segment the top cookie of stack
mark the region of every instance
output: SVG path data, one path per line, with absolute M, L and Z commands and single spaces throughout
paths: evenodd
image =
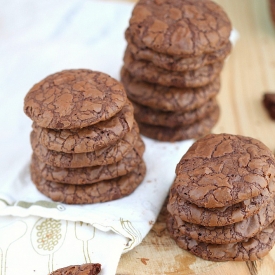
M 208 133 L 217 121 L 219 114 L 219 109 L 215 97 L 220 88 L 219 75 L 223 66 L 223 61 L 230 52 L 231 46 L 229 39 L 231 28 L 231 24 L 225 12 L 216 4 L 209 0 L 202 1 L 198 0 L 140 0 L 136 5 L 133 11 L 128 28 L 125 33 L 128 44 L 124 57 L 124 66 L 121 71 L 121 78 L 129 98 L 134 102 L 135 116 L 141 128 L 141 133 L 156 139 L 171 141 L 199 137 Z
M 31 177 L 37 188 L 44 194 L 53 200 L 73 204 L 78 204 L 102 202 L 117 199 L 131 193 L 141 182 L 145 174 L 145 165 L 142 159 L 144 144 L 139 135 L 139 130 L 133 116 L 133 107 L 127 98 L 124 88 L 118 81 L 103 73 L 84 69 L 66 70 L 50 75 L 32 87 L 24 99 L 24 111 L 33 121 L 33 130 L 31 134 L 31 144 L 34 151 L 31 166 Z

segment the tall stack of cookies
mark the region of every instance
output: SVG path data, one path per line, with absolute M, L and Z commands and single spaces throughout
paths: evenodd
M 125 36 L 128 44 L 124 57 L 124 65 L 121 71 L 121 80 L 125 87 L 129 99 L 134 103 L 135 117 L 140 127 L 141 133 L 151 138 L 164 141 L 174 141 L 200 137 L 210 132 L 212 128 L 216 123 L 219 117 L 219 108 L 217 103 L 216 96 L 220 89 L 220 74 L 224 61 L 231 49 L 229 38 L 231 30 L 231 24 L 225 12 L 216 4 L 209 0 L 139 0 L 134 9 Z
M 132 104 L 127 99 L 126 92 L 120 83 L 104 73 L 83 69 L 76 70 L 66 70 L 50 75 L 32 87 L 25 97 L 24 106 L 24 111 L 33 121 L 33 130 L 31 134 L 31 143 L 33 150 L 31 165 L 31 177 L 38 190 L 53 200 L 70 204 L 82 204 L 104 202 L 117 199 L 128 195 L 141 183 L 145 175 L 146 168 L 143 160 L 144 144 L 139 135 L 139 129 L 134 119 Z
M 206 260 L 219 261 L 252 261 L 263 257 L 271 250 L 275 242 L 275 160 L 271 151 L 261 142 L 252 138 L 237 135 L 221 134 L 217 135 L 209 134 L 193 144 L 177 165 L 176 172 L 177 176 L 171 189 L 167 208 L 169 213 L 167 227 L 171 236 L 180 247 Z

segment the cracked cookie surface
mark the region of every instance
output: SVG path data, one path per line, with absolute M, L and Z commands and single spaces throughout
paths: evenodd
M 123 176 L 113 179 L 105 181 L 101 181 L 96 183 L 83 185 L 65 184 L 48 181 L 43 178 L 40 173 L 36 168 L 35 163 L 31 163 L 31 178 L 35 185 L 38 190 L 46 196 L 54 201 L 61 202 L 68 204 L 88 204 L 111 201 L 124 197 L 132 193 L 138 186 L 142 181 L 145 175 L 146 171 L 146 167 L 144 161 L 141 161 L 134 170 L 127 174 Z
M 143 123 L 153 125 L 157 125 L 171 128 L 190 125 L 196 122 L 201 120 L 212 112 L 216 109 L 218 105 L 216 99 L 211 99 L 199 108 L 193 110 L 188 112 L 170 112 L 164 111 L 157 109 L 153 109 L 139 104 L 132 101 L 134 108 L 134 115 L 136 120 Z
M 169 71 L 155 66 L 152 62 L 140 60 L 135 60 L 133 56 L 127 48 L 124 57 L 124 66 L 130 73 L 134 77 L 140 80 L 165 86 L 181 88 L 192 87 L 194 88 L 206 85 L 213 81 L 218 75 L 221 71 L 223 66 L 223 62 L 218 62 L 211 64 L 206 65 L 195 70 L 188 71 L 182 72 Z
M 178 111 L 185 112 L 190 111 L 199 107 L 218 94 L 220 87 L 220 81 L 219 76 L 212 82 L 205 86 L 196 88 L 182 88 L 170 87 L 154 84 L 147 82 L 138 80 L 138 79 L 131 76 L 129 72 L 123 67 L 121 71 L 121 80 L 126 90 L 128 97 L 132 100 L 142 105 L 147 106 L 153 108 L 158 108 L 164 111 Z
M 231 51 L 231 43 L 229 42 L 223 47 L 216 51 L 209 53 L 202 54 L 198 56 L 183 56 L 185 57 L 178 56 L 174 56 L 160 53 L 152 50 L 146 47 L 142 48 L 137 47 L 132 41 L 128 34 L 128 30 L 126 30 L 126 37 L 128 44 L 128 48 L 134 56 L 136 60 L 143 60 L 150 61 L 156 66 L 167 70 L 174 71 L 180 71 L 195 70 L 206 65 L 218 62 L 224 60 L 228 56 Z
M 142 123 L 138 121 L 139 126 L 140 130 L 140 133 L 147 137 L 161 141 L 171 141 L 169 142 L 184 140 L 194 138 L 198 138 L 205 135 L 209 133 L 218 120 L 220 111 L 218 106 L 209 115 L 191 125 L 171 128 L 167 127 Z
M 98 150 L 90 152 L 84 153 L 67 153 L 54 151 L 48 149 L 39 142 L 35 131 L 32 131 L 31 136 L 31 142 L 32 148 L 39 160 L 49 165 L 58 167 L 69 168 L 76 168 L 111 164 L 120 161 L 133 147 L 137 140 L 139 136 L 139 129 L 136 122 L 134 122 L 133 127 L 131 131 L 127 133 L 116 143 L 110 146 L 104 147 Z
M 85 127 L 110 118 L 120 111 L 126 102 L 126 94 L 124 88 L 118 81 L 106 74 L 100 72 L 83 69 L 66 70 L 50 75 L 38 83 L 33 86 L 27 94 L 24 100 L 24 111 L 38 126 L 53 129 L 69 129 Z
M 191 238 L 184 235 L 178 236 L 178 230 L 173 227 L 172 219 L 168 219 L 167 228 L 171 236 L 176 242 L 179 247 L 188 251 L 197 256 L 202 258 L 206 260 L 215 261 L 254 261 L 260 259 L 266 255 L 272 248 L 275 242 L 275 222 L 273 222 L 267 227 L 253 237 L 248 239 L 241 242 L 226 244 L 211 244 L 197 241 Z
M 123 107 L 121 111 L 108 120 L 99 122 L 99 123 L 79 129 L 64 129 L 58 130 L 39 127 L 34 122 L 33 128 L 36 132 L 40 143 L 50 150 L 52 150 L 67 153 L 83 153 L 95 151 L 101 148 L 109 146 L 115 143 L 131 130 L 134 122 L 133 107 L 131 103 L 127 99 L 127 103 Z
M 258 213 L 262 207 L 264 207 L 272 200 L 274 200 L 275 194 L 275 180 L 269 182 L 268 186 L 262 190 L 260 195 L 226 207 L 216 208 L 208 208 L 200 207 L 184 199 L 179 196 L 175 189 L 171 190 L 167 207 L 168 212 L 172 215 L 177 215 L 183 220 L 190 223 L 199 224 L 205 226 L 224 226 L 235 223 L 239 222 L 252 216 Z
M 32 162 L 36 164 L 36 169 L 40 172 L 42 177 L 47 180 L 50 181 L 62 183 L 82 185 L 85 184 L 89 184 L 105 180 L 113 179 L 126 174 L 134 170 L 137 165 L 142 161 L 142 156 L 144 152 L 145 146 L 141 138 L 139 138 L 133 149 L 129 151 L 123 159 L 118 162 L 106 165 L 102 165 L 89 167 L 75 168 L 61 168 L 48 165 L 42 162 L 33 153 Z
M 275 220 L 275 208 L 274 197 L 268 204 L 261 208 L 257 214 L 253 215 L 248 218 L 236 223 L 224 226 L 217 227 L 205 226 L 189 223 L 182 220 L 179 216 L 175 216 L 171 217 L 173 221 L 173 227 L 178 229 L 178 236 L 184 235 L 193 239 L 199 242 L 209 243 L 216 244 L 224 244 L 240 242 L 248 239 L 253 237 L 261 231 L 267 227 Z
M 251 138 L 238 135 L 222 134 L 209 134 L 194 143 L 189 149 L 179 162 L 176 169 L 176 179 L 171 189 L 177 191 L 179 196 L 201 207 L 210 208 L 214 208 L 227 206 L 258 196 L 274 177 L 275 173 L 275 161 L 272 153 L 261 141 Z
M 139 47 L 147 47 L 157 52 L 173 55 L 201 55 L 202 53 L 213 52 L 223 47 L 228 41 L 231 30 L 231 24 L 229 18 L 220 6 L 213 2 L 208 0 L 203 1 L 197 0 L 154 0 L 150 1 L 144 0 L 140 0 L 134 8 L 132 14 L 129 24 L 129 32 L 134 43 Z

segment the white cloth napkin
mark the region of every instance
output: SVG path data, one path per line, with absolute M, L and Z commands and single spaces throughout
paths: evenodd
M 174 178 L 176 164 L 192 143 L 192 141 L 170 143 L 159 142 L 144 138 L 146 149 L 144 157 L 147 167 L 147 173 L 143 182 L 134 193 L 127 197 L 116 201 L 91 205 L 67 205 L 53 202 L 36 190 L 30 179 L 29 164 L 31 153 L 29 137 L 32 122 L 23 114 L 23 98 L 33 84 L 50 74 L 63 69 L 76 68 L 87 68 L 104 72 L 118 79 L 125 47 L 124 33 L 134 4 L 84 0 L 24 0 L 0 0 L 1 7 L 0 12 L 1 23 L 0 32 L 0 130 L 0 180 L 0 275 L 29 274 L 44 275 L 58 268 L 74 264 L 82 264 L 86 262 L 98 262 L 102 264 L 102 275 L 114 275 L 120 256 L 140 243 L 154 223 Z

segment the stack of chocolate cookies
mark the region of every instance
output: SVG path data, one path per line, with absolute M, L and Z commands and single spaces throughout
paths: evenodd
M 252 261 L 263 257 L 271 250 L 275 242 L 275 185 L 274 181 L 275 171 L 275 160 L 271 151 L 262 143 L 255 139 L 243 136 L 224 134 L 215 135 L 209 134 L 193 144 L 177 165 L 175 182 L 171 188 L 167 208 L 169 213 L 167 223 L 167 227 L 171 236 L 176 242 L 178 246 L 206 260 L 219 261 Z
M 224 61 L 231 49 L 229 38 L 231 30 L 231 24 L 225 12 L 216 4 L 209 0 L 139 0 L 134 9 L 125 36 L 128 44 L 124 57 L 124 65 L 121 71 L 121 80 L 125 87 L 129 99 L 134 103 L 135 117 L 140 127 L 141 133 L 151 138 L 164 141 L 174 141 L 200 137 L 210 132 L 212 128 L 216 123 L 219 117 L 219 109 L 216 98 L 220 88 L 220 81 L 219 77 Z
M 31 165 L 31 177 L 38 190 L 53 200 L 70 204 L 82 204 L 104 202 L 117 199 L 129 195 L 142 181 L 146 172 L 145 164 L 142 158 L 144 150 L 144 144 L 139 135 L 139 129 L 134 119 L 132 104 L 127 99 L 126 92 L 120 83 L 104 73 L 83 69 L 67 70 L 50 75 L 40 82 L 33 86 L 26 96 L 24 103 L 24 111 L 33 121 L 33 130 L 31 134 L 31 143 L 33 150 Z

